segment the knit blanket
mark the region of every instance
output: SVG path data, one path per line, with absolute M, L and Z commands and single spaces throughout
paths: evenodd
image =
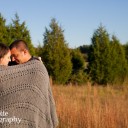
M 23 64 L 12 66 L 0 66 L 0 128 L 55 128 L 58 124 L 58 120 L 56 112 L 55 104 L 52 93 L 49 81 L 49 77 L 46 69 L 42 62 L 41 62 L 37 60 L 32 60 L 28 62 Z

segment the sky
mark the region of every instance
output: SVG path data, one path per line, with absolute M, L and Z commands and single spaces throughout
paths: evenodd
M 114 35 L 119 39 L 122 44 L 125 44 L 128 40 L 128 0 L 7 0 L 0 0 L 0 12 L 6 20 L 6 24 L 8 24 L 12 23 L 12 19 L 14 19 L 16 13 L 18 14 L 21 23 L 25 21 L 26 22 L 26 26 L 30 33 L 33 45 L 36 46 L 40 43 L 41 44 L 43 44 L 43 35 L 45 31 L 45 28 L 48 28 L 52 18 L 54 18 L 57 20 L 58 24 L 64 31 L 64 35 L 66 42 L 71 48 L 75 48 L 79 46 L 92 44 L 91 43 L 91 39 L 95 30 L 102 24 L 110 35 L 110 38 L 113 34 Z

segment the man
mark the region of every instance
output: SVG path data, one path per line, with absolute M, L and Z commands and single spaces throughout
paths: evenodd
M 28 49 L 27 44 L 22 40 L 15 40 L 10 46 L 10 48 L 12 56 L 12 61 L 17 61 L 15 62 L 19 65 L 11 66 L 7 66 L 6 69 L 2 67 L 0 67 L 0 83 L 1 87 L 0 92 L 1 92 L 0 101 L 0 111 L 6 112 L 7 113 L 6 120 L 1 125 L 0 123 L 0 127 L 4 128 L 8 127 L 13 128 L 30 128 L 28 127 L 35 128 L 56 128 L 58 124 L 58 120 L 56 112 L 55 102 L 53 97 L 52 92 L 50 85 L 49 78 L 47 71 L 43 63 L 41 63 L 38 59 L 31 56 Z M 14 120 L 10 124 L 9 119 L 10 119 Z
M 32 57 L 29 51 L 27 44 L 24 40 L 15 40 L 10 46 L 11 53 L 11 57 L 12 61 L 8 64 L 11 66 L 12 65 L 21 64 L 31 60 L 35 59 L 39 60 L 40 59 L 36 57 Z

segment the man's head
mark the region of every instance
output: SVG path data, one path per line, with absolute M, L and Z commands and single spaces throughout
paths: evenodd
M 29 54 L 29 50 L 27 44 L 24 40 L 15 40 L 10 46 L 11 55 L 12 59 L 12 61 L 15 61 L 19 64 L 27 62 L 31 57 L 30 52 Z

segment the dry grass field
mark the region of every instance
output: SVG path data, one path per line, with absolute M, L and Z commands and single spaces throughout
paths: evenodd
M 128 87 L 117 88 L 115 87 L 110 87 L 92 86 L 88 84 L 89 85 L 81 86 L 58 86 L 56 85 L 52 86 L 53 93 L 56 104 L 56 107 L 59 120 L 59 124 L 58 128 L 128 128 Z

